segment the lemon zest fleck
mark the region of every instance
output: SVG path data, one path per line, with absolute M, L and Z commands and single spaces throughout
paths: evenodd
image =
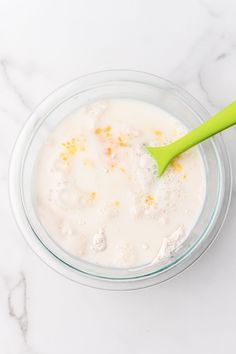
M 60 159 L 64 161 L 67 161 L 69 158 L 69 154 L 66 152 L 64 152 L 60 154 Z
M 162 131 L 158 130 L 155 130 L 154 133 L 157 137 L 161 137 L 163 135 Z
M 118 208 L 120 205 L 120 201 L 118 200 L 114 200 L 112 204 L 114 207 Z
M 104 131 L 104 132 L 108 133 L 106 132 L 110 132 L 111 128 L 111 126 L 108 126 L 103 129 Z
M 153 196 L 149 194 L 149 196 L 148 194 L 145 198 L 145 204 L 149 206 L 153 205 L 154 201 L 154 197 Z
M 182 165 L 178 162 L 177 161 L 173 161 L 172 160 L 171 165 L 175 172 L 181 172 L 183 169 Z
M 105 151 L 105 153 L 107 156 L 111 156 L 112 152 L 112 151 L 111 147 L 107 147 Z
M 100 134 L 102 133 L 102 129 L 100 128 L 96 128 L 95 130 L 95 134 L 99 135 Z
M 118 136 L 118 145 L 122 147 L 127 147 L 130 146 L 126 143 L 124 141 L 122 137 L 123 136 Z
M 94 201 L 95 200 L 97 196 L 96 192 L 90 192 L 89 195 L 90 200 Z
M 62 143 L 62 145 L 69 153 L 73 155 L 74 154 L 76 153 L 78 149 L 75 139 L 72 139 L 64 143 Z

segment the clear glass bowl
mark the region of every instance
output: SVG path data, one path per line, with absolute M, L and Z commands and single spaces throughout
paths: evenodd
M 75 281 L 94 287 L 115 290 L 130 290 L 150 286 L 164 281 L 171 278 L 181 272 L 194 262 L 210 245 L 219 231 L 224 221 L 229 204 L 232 186 L 231 170 L 228 155 L 222 140 L 219 135 L 201 144 L 200 148 L 205 165 L 207 180 L 207 191 L 203 210 L 196 224 L 188 238 L 174 253 L 172 257 L 157 264 L 148 265 L 144 267 L 125 269 L 110 268 L 95 265 L 71 256 L 56 243 L 42 226 L 35 212 L 32 183 L 35 161 L 42 145 L 48 135 L 61 120 L 82 105 L 101 99 L 118 98 L 127 98 L 145 101 L 156 105 L 172 114 L 191 129 L 195 127 L 209 117 L 208 113 L 193 97 L 183 90 L 162 78 L 142 72 L 117 70 L 100 72 L 81 77 L 68 83 L 51 94 L 34 110 L 21 132 L 15 145 L 11 161 L 9 178 L 10 196 L 12 207 L 16 221 L 26 240 L 34 252 L 46 263 L 58 272 Z

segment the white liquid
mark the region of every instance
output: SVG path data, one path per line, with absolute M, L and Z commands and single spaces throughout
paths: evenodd
M 85 107 L 63 121 L 49 136 L 40 154 L 36 170 L 36 189 L 38 214 L 43 225 L 57 242 L 70 253 L 90 262 L 106 266 L 121 267 L 138 266 L 153 262 L 169 256 L 186 238 L 194 225 L 201 211 L 205 196 L 205 177 L 203 161 L 197 148 L 192 149 L 182 155 L 170 165 L 162 177 L 158 178 L 155 174 L 155 163 L 145 150 L 143 145 L 158 146 L 170 143 L 186 133 L 186 128 L 172 116 L 153 105 L 139 101 L 122 99 L 115 99 L 95 103 Z

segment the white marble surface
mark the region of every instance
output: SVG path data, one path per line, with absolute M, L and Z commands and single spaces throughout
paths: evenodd
M 230 211 L 220 236 L 207 253 L 191 268 L 175 279 L 156 287 L 129 293 L 114 293 L 95 290 L 78 285 L 65 279 L 51 270 L 38 259 L 25 244 L 13 220 L 8 203 L 7 175 L 10 153 L 19 130 L 30 112 L 47 94 L 59 85 L 81 74 L 104 69 L 121 68 L 141 70 L 154 73 L 167 78 L 186 88 L 213 113 L 236 97 L 236 0 L 121 0 L 117 1 L 107 0 L 33 0 L 0 0 L 0 156 L 1 160 L 0 177 L 1 202 L 0 206 L 1 224 L 0 247 L 0 354 L 93 354 L 140 354 L 199 353 L 216 354 L 236 352 L 236 254 L 236 184 L 234 178 L 234 190 Z M 224 134 L 230 153 L 236 176 L 236 127 Z

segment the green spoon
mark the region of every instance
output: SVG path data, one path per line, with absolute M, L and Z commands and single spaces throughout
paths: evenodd
M 146 147 L 146 149 L 154 159 L 157 165 L 157 169 L 158 177 L 162 175 L 171 161 L 177 156 L 182 153 L 199 143 L 216 134 L 236 124 L 236 101 L 235 101 L 201 125 L 192 131 L 181 138 L 170 144 L 162 147 Z

